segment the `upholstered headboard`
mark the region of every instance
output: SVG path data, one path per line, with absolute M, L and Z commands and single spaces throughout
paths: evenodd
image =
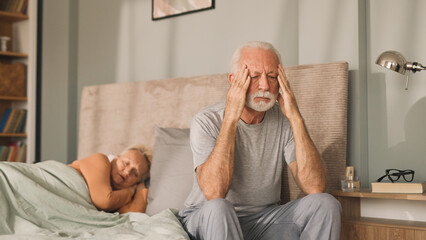
M 118 153 L 124 148 L 134 143 L 142 143 L 153 149 L 154 143 L 154 126 L 181 128 L 188 128 L 193 115 L 204 107 L 226 98 L 229 85 L 226 73 L 194 77 L 110 84 L 85 87 L 82 92 L 80 113 L 78 153 L 79 158 L 98 152 L 109 153 Z M 327 177 L 327 191 L 339 188 L 339 176 L 344 175 L 346 160 L 347 93 L 348 81 L 347 77 L 348 65 L 344 62 L 295 66 L 285 68 L 288 77 L 310 134 L 320 153 L 326 165 Z M 283 174 L 283 183 L 282 200 L 286 201 L 297 198 L 303 195 L 294 182 L 290 174 L 285 170 Z

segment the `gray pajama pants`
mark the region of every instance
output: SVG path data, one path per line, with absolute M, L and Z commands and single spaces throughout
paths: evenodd
M 199 209 L 185 209 L 179 214 L 182 218 L 182 222 L 191 239 L 202 240 L 210 240 L 243 239 L 248 240 L 309 239 L 322 240 L 333 239 L 338 240 L 340 236 L 341 207 L 338 201 L 330 195 L 325 193 L 319 193 L 309 195 L 300 199 L 294 200 L 284 205 L 269 207 L 255 214 L 248 216 L 238 217 L 231 203 L 224 199 L 214 199 L 207 202 Z

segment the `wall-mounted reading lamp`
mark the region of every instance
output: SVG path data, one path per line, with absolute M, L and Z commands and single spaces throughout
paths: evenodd
M 425 70 L 426 70 L 426 67 L 421 64 L 417 62 L 407 62 L 403 55 L 400 53 L 396 51 L 385 51 L 378 58 L 377 57 L 376 64 L 404 75 L 406 74 L 406 70 L 410 70 L 414 73 L 418 71 Z M 408 82 L 409 78 L 407 73 L 406 85 L 405 88 L 407 91 L 408 87 Z

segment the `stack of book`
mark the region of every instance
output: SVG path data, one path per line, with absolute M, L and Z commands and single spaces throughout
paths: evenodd
M 25 130 L 27 110 L 25 109 L 17 109 L 7 108 L 4 113 L 0 121 L 0 133 L 24 133 Z
M 16 13 L 20 13 L 25 14 L 27 10 L 28 6 L 28 0 L 0 0 L 0 11 L 12 12 Z
M 19 162 L 25 162 L 26 160 L 27 145 L 23 142 L 15 142 L 8 145 L 0 145 L 0 161 Z
M 372 192 L 375 193 L 421 193 L 425 192 L 426 186 L 426 182 L 393 182 L 395 183 L 389 182 L 373 182 L 371 183 L 372 187 Z

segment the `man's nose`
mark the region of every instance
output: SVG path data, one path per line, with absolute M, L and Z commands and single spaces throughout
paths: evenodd
M 264 74 L 262 74 L 259 80 L 259 84 L 258 86 L 259 90 L 266 91 L 268 91 L 270 88 L 268 80 L 266 75 Z

